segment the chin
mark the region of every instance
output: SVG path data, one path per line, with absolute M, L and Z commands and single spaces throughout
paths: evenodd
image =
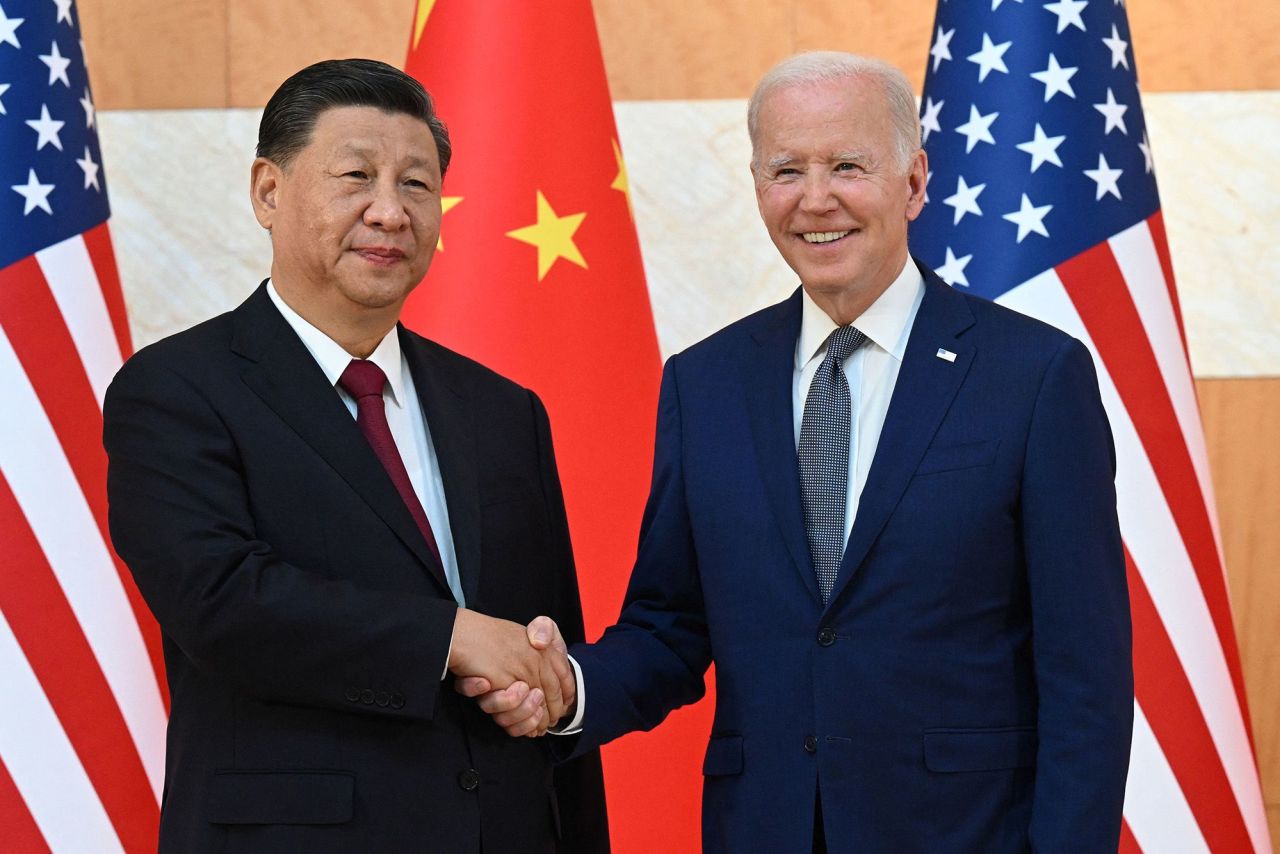
M 393 282 L 389 281 L 365 282 L 342 288 L 344 295 L 352 302 L 371 309 L 380 309 L 389 307 L 403 302 L 416 285 L 416 282 L 410 283 L 400 280 Z

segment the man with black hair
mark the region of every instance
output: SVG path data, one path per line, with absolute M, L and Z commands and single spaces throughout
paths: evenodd
M 404 300 L 427 272 L 439 235 L 442 179 L 452 154 L 448 135 L 423 87 L 401 71 L 367 59 L 313 64 L 287 80 L 266 105 L 251 175 L 251 205 L 272 243 L 271 274 L 239 308 L 142 350 L 125 365 L 108 390 L 104 409 L 112 538 L 162 628 L 172 706 L 159 848 L 170 852 L 233 851 L 599 851 L 608 847 L 598 755 L 553 772 L 544 743 L 511 738 L 449 686 L 455 676 L 483 677 L 499 687 L 518 682 L 537 712 L 529 730 L 539 735 L 572 704 L 575 683 L 562 646 L 533 650 L 523 624 L 549 614 L 570 640 L 582 640 L 581 609 L 546 412 L 535 394 L 398 325 Z

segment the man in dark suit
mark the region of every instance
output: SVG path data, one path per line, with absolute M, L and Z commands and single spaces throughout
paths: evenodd
M 1088 349 L 1059 330 L 954 290 L 908 255 L 907 228 L 922 208 L 928 171 L 911 88 L 900 72 L 879 62 L 845 54 L 805 54 L 784 62 L 763 78 L 748 108 L 757 199 L 769 235 L 803 285 L 791 298 L 730 326 L 667 362 L 661 392 L 654 473 L 636 564 L 619 621 L 595 644 L 570 649 L 582 673 L 575 720 L 556 748 L 577 755 L 630 731 L 654 728 L 670 710 L 703 695 L 703 673 L 715 662 L 716 712 L 704 763 L 703 839 L 706 852 L 1115 852 L 1119 836 L 1133 706 L 1125 563 L 1115 510 L 1113 446 Z M 515 690 L 482 695 L 480 705 L 517 732 L 530 703 Z M 476 678 L 458 686 L 473 696 L 489 686 Z
M 239 308 L 144 349 L 126 363 L 106 394 L 105 412 L 112 539 L 161 625 L 172 704 L 159 847 L 166 852 L 601 851 L 608 847 L 598 756 L 553 771 L 545 742 L 512 739 L 449 687 L 454 674 L 482 676 L 503 687 L 518 679 L 539 733 L 571 702 L 575 683 L 562 649 L 533 650 L 522 626 L 538 614 L 552 615 L 568 636 L 582 639 L 581 610 L 546 412 L 534 394 L 398 325 L 403 302 L 426 272 L 439 235 L 441 183 L 451 152 L 447 132 L 419 83 L 383 62 L 344 60 L 314 64 L 286 81 L 265 107 L 251 183 L 253 211 L 273 241 L 271 276 Z

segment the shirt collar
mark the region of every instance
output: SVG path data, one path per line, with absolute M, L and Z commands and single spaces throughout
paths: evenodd
M 335 386 L 353 358 L 345 349 L 325 333 L 313 325 L 291 308 L 280 296 L 270 279 L 267 284 L 267 292 L 273 303 L 299 337 L 330 383 Z M 392 327 L 368 358 L 385 373 L 392 396 L 392 402 L 403 407 L 404 396 L 401 351 L 396 327 Z
M 852 324 L 867 337 L 869 341 L 902 362 L 912 322 L 924 293 L 924 279 L 917 266 L 909 258 L 902 271 L 884 292 Z M 795 357 L 796 369 L 801 369 L 809 361 L 824 353 L 826 341 L 837 325 L 825 311 L 802 288 L 802 321 Z

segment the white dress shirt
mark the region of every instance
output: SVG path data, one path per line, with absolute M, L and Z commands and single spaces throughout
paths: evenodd
M 912 327 L 925 291 L 923 275 L 909 258 L 902 271 L 884 292 L 853 324 L 869 339 L 845 360 L 843 367 L 849 386 L 853 414 L 844 538 L 847 542 L 885 420 Z M 806 291 L 802 291 L 802 311 L 801 328 L 795 351 L 793 377 L 793 419 L 795 440 L 798 445 L 804 407 L 812 379 L 826 352 L 828 337 L 838 326 L 812 299 Z M 552 730 L 553 734 L 570 735 L 580 732 L 585 712 L 585 685 L 578 663 L 570 657 L 577 683 L 577 708 L 573 720 L 563 728 Z
M 852 324 L 869 339 L 843 362 L 843 369 L 849 385 L 852 419 L 844 537 L 847 542 L 878 443 L 913 324 L 924 294 L 924 279 L 916 265 L 908 259 L 904 269 L 883 293 Z M 812 299 L 807 292 L 802 292 L 802 318 L 793 371 L 793 417 L 795 442 L 798 446 L 804 408 L 813 377 L 826 354 L 828 337 L 838 326 Z
M 434 447 L 409 368 L 399 344 L 397 330 L 392 328 L 368 358 L 385 373 L 387 382 L 383 395 L 388 425 L 409 477 L 413 489 L 431 525 L 449 586 L 458 605 L 465 605 L 445 498 L 443 481 Z M 302 341 L 354 419 L 357 414 L 357 403 L 337 382 L 353 357 L 335 341 L 311 324 L 286 304 L 269 280 L 267 287 L 269 297 Z

